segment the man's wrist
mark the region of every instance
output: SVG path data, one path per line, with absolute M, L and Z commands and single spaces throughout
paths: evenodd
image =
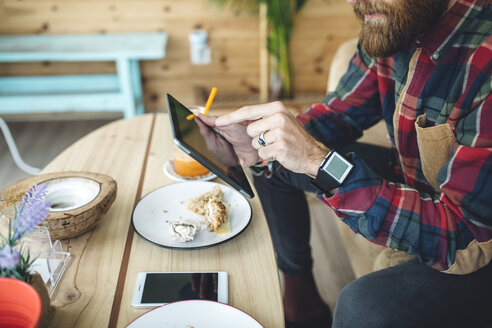
M 318 194 L 322 194 L 326 197 L 330 197 L 334 195 L 347 178 L 354 167 L 354 165 L 349 158 L 334 150 L 331 150 L 326 156 L 320 165 L 317 174 L 311 182 L 317 193 Z
M 332 150 L 327 147 L 323 145 L 323 146 L 318 148 L 315 155 L 312 156 L 307 166 L 306 174 L 312 177 L 312 178 L 316 177 L 317 174 L 320 166 L 323 161 L 327 155 L 327 154 Z

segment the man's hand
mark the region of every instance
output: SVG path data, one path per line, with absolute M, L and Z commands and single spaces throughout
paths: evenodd
M 247 134 L 245 125 L 238 124 L 234 124 L 218 127 L 215 123 L 217 117 L 209 116 L 205 116 L 199 113 L 199 118 L 207 125 L 213 128 L 223 136 L 228 141 L 232 144 L 242 166 L 245 167 L 253 165 L 261 161 L 256 150 L 251 145 L 251 139 Z M 207 133 L 206 128 L 198 124 L 203 135 Z M 208 143 L 213 141 L 209 140 L 211 136 L 204 135 Z
M 271 103 L 244 107 L 236 111 L 218 118 L 215 121 L 215 126 L 220 129 L 224 129 L 234 124 L 242 123 L 246 123 L 247 127 L 246 131 L 250 138 L 251 146 L 258 151 L 258 156 L 264 160 L 276 160 L 286 168 L 294 172 L 307 174 L 312 176 L 316 176 L 319 166 L 324 158 L 330 150 L 307 132 L 304 128 L 286 108 L 281 102 L 276 101 Z M 258 137 L 262 132 L 266 145 L 262 147 L 258 142 Z

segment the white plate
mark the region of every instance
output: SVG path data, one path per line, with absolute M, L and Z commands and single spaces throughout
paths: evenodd
M 184 177 L 176 173 L 174 169 L 173 162 L 172 160 L 167 160 L 163 166 L 163 170 L 166 175 L 172 179 L 176 181 L 207 181 L 216 178 L 216 175 L 211 172 L 209 174 L 202 176 L 191 178 Z
M 262 328 L 263 326 L 255 319 L 246 313 L 232 306 L 212 301 L 200 300 L 189 300 L 187 301 L 181 301 L 168 304 L 149 311 L 136 319 L 127 326 L 129 328 L 157 328 L 168 327 L 185 328 L 189 327 L 200 328 Z
M 137 234 L 145 240 L 162 247 L 177 249 L 193 249 L 209 247 L 222 243 L 236 236 L 246 229 L 251 220 L 252 212 L 249 202 L 236 190 L 228 186 L 212 182 L 200 181 L 191 181 L 166 185 L 151 192 L 142 198 L 134 208 L 132 216 L 132 223 Z M 211 190 L 216 185 L 221 186 L 224 202 L 229 205 L 229 218 L 231 225 L 231 233 L 226 235 L 218 235 L 214 232 L 204 231 L 197 233 L 194 240 L 187 242 L 181 242 L 173 240 L 169 232 L 169 222 L 185 220 L 199 221 L 204 220 L 204 216 L 198 215 L 187 208 L 188 200 Z

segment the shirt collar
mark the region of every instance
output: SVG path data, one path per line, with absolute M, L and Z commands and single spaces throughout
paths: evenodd
M 473 19 L 477 14 L 490 0 L 458 0 L 446 13 L 438 25 L 425 34 L 416 43 L 432 61 L 437 64 L 441 58 L 443 58 L 452 44 L 459 31 L 466 27 Z

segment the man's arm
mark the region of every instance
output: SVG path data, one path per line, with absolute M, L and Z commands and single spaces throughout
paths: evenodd
M 422 193 L 407 185 L 394 183 L 382 179 L 369 169 L 364 162 L 354 155 L 353 159 L 356 168 L 344 185 L 334 196 L 328 195 L 321 197 L 327 204 L 334 208 L 339 216 L 355 231 L 375 243 L 416 255 L 425 263 L 439 270 L 446 270 L 456 262 L 456 250 L 464 250 L 473 241 L 483 242 L 492 239 L 492 231 L 482 227 L 492 228 L 492 135 L 492 114 L 485 114 L 487 108 L 492 108 L 490 97 L 490 77 L 488 82 L 482 83 L 485 89 L 480 91 L 469 116 L 476 117 L 479 132 L 470 137 L 475 140 L 474 147 L 469 147 L 455 143 L 449 161 L 440 171 L 438 179 L 442 193 L 435 195 Z M 324 142 L 330 145 L 351 141 L 359 137 L 363 129 L 375 124 L 380 117 L 379 93 L 374 93 L 377 85 L 374 62 L 360 49 L 350 63 L 348 71 L 342 79 L 335 92 L 328 95 L 322 103 L 312 106 L 304 113 L 297 117 L 311 133 Z M 480 71 L 484 74 L 488 71 L 485 66 Z M 483 100 L 483 95 L 488 95 L 487 99 Z
M 353 155 L 354 169 L 349 178 L 333 197 L 327 196 L 319 198 L 336 210 L 337 214 L 353 231 L 362 235 L 372 242 L 415 255 L 428 265 L 442 271 L 449 269 L 457 260 L 457 251 L 466 249 L 473 242 L 482 243 L 492 240 L 492 140 L 491 136 L 492 126 L 492 112 L 486 109 L 492 108 L 492 96 L 489 90 L 489 95 L 469 115 L 477 119 L 477 125 L 482 128 L 474 134 L 475 142 L 473 146 L 465 146 L 455 142 L 448 162 L 440 169 L 437 180 L 441 190 L 440 194 L 430 194 L 422 193 L 407 185 L 395 183 L 382 179 L 369 169 L 364 162 Z M 479 263 L 488 264 L 490 253 L 480 251 L 468 257 L 471 271 L 478 269 Z
M 362 131 L 377 123 L 382 117 L 379 88 L 376 73 L 376 60 L 365 53 L 359 46 L 357 51 L 351 60 L 347 71 L 341 79 L 334 92 L 329 93 L 321 103 L 310 106 L 304 113 L 297 115 L 297 118 L 311 134 L 326 145 L 335 147 L 339 145 L 354 141 L 362 135 Z

